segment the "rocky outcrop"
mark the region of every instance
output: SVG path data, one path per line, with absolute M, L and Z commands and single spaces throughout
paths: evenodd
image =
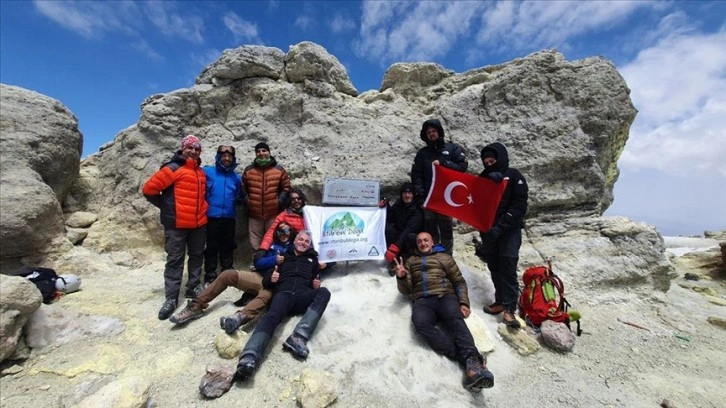
M 14 353 L 22 334 L 22 329 L 30 317 L 40 306 L 43 298 L 34 283 L 23 277 L 9 276 L 0 274 L 0 292 L 3 294 L 0 297 L 0 362 L 9 357 Z
M 56 241 L 64 232 L 61 204 L 78 176 L 82 146 L 82 138 L 76 117 L 58 101 L 35 92 L 0 83 L 0 143 L 3 148 L 0 173 L 2 192 L 0 196 L 0 239 L 3 243 L 2 258 L 18 258 L 62 246 L 64 240 Z

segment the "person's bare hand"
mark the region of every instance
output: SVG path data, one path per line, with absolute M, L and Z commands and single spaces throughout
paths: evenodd
M 404 262 L 402 257 L 398 257 L 400 258 L 394 258 L 396 275 L 397 277 L 402 278 L 406 276 L 407 272 L 406 268 L 405 270 Z
M 320 288 L 321 284 L 321 280 L 317 277 L 313 280 L 312 285 L 313 289 L 317 289 Z
M 277 283 L 278 282 L 280 277 L 280 273 L 278 272 L 278 268 L 276 265 L 271 276 L 271 280 L 273 283 Z
M 434 165 L 440 165 L 440 164 L 439 160 L 435 160 L 431 163 Z
M 282 264 L 284 260 L 284 256 L 279 254 L 277 254 L 276 257 L 276 263 L 277 265 Z
M 468 318 L 469 317 L 471 312 L 469 307 L 465 305 L 460 305 L 460 310 L 464 318 Z

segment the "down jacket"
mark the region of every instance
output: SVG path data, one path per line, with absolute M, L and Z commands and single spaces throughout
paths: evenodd
M 181 151 L 177 151 L 170 161 L 162 165 L 161 169 L 152 175 L 143 186 L 142 191 L 147 200 L 160 209 L 160 221 L 163 226 L 175 228 L 198 228 L 207 224 L 207 215 L 208 205 L 206 199 L 206 178 L 204 172 L 200 167 L 200 160 L 187 159 L 182 155 Z
M 493 166 L 485 169 L 479 176 L 482 177 L 491 177 L 492 173 L 499 172 L 504 177 L 509 179 L 496 213 L 497 223 L 500 220 L 503 214 L 508 213 L 513 217 L 515 226 L 520 228 L 524 227 L 524 222 L 528 207 L 528 186 L 526 180 L 519 170 L 509 167 L 509 161 L 508 152 L 505 146 L 497 141 L 484 147 L 481 152 L 489 151 L 493 152 L 497 156 L 497 160 Z
M 301 213 L 294 212 L 291 208 L 287 208 L 277 215 L 277 216 L 270 227 L 266 232 L 258 249 L 269 250 L 273 242 L 274 236 L 274 231 L 276 230 L 278 223 L 285 222 L 290 225 L 295 232 L 299 232 L 305 229 L 304 219 Z
M 291 189 L 291 185 L 289 177 L 285 169 L 280 165 L 278 165 L 274 157 L 270 157 L 270 162 L 263 167 L 256 163 L 255 161 L 244 169 L 242 179 L 242 200 L 247 206 L 248 216 L 255 219 L 268 220 L 275 217 L 282 210 L 282 205 L 286 200 Z
M 215 160 L 215 166 L 207 166 L 203 167 L 206 178 L 206 182 L 207 200 L 209 208 L 207 216 L 213 218 L 230 218 L 234 219 L 236 216 L 236 204 L 240 196 L 241 184 L 241 177 L 234 171 L 238 163 L 234 163 L 228 167 L 223 166 L 220 161 L 221 155 L 217 154 Z
M 459 300 L 459 304 L 469 306 L 468 290 L 467 285 L 453 257 L 445 253 L 442 246 L 436 245 L 430 254 L 425 254 L 416 253 L 408 258 L 405 263 L 405 267 L 408 272 L 404 278 L 397 278 L 397 286 L 400 293 L 409 296 L 411 300 L 433 296 L 439 297 L 446 294 L 455 294 Z

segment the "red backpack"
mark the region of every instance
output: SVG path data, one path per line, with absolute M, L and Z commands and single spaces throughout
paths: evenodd
M 524 288 L 519 298 L 520 316 L 531 325 L 538 328 L 546 320 L 551 320 L 556 322 L 565 323 L 569 328 L 571 320 L 567 310 L 570 305 L 564 294 L 564 285 L 561 279 L 553 273 L 551 259 L 547 258 L 548 266 L 536 266 L 528 268 L 524 273 L 522 277 Z M 581 334 L 579 319 L 577 319 L 577 336 Z

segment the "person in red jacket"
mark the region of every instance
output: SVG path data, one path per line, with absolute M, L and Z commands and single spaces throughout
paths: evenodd
M 187 266 L 189 276 L 185 298 L 195 298 L 197 290 L 201 291 L 200 282 L 205 244 L 208 205 L 206 199 L 206 176 L 200 166 L 201 142 L 196 136 L 188 135 L 182 139 L 181 150 L 177 151 L 169 162 L 163 164 L 160 169 L 147 180 L 142 189 L 143 194 L 150 203 L 160 209 L 160 221 L 164 228 L 165 246 L 167 257 L 164 273 L 166 299 L 158 314 L 159 320 L 165 320 L 171 316 L 176 309 L 183 276 L 185 254 L 188 249 L 189 257 Z

